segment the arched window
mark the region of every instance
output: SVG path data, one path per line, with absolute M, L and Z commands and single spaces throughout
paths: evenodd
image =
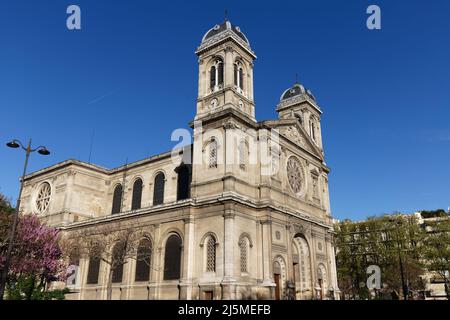
M 137 254 L 135 274 L 135 281 L 148 281 L 150 278 L 151 254 L 152 256 L 152 245 L 151 241 L 147 238 L 141 240 L 138 247 Z
M 219 88 L 219 86 L 223 86 L 224 71 L 223 62 L 222 60 L 218 58 L 211 67 L 210 70 L 210 87 L 212 91 L 213 91 Z
M 215 90 L 214 89 L 216 85 L 216 67 L 214 64 L 212 67 L 211 65 L 210 74 L 210 86 L 211 90 Z
M 89 257 L 89 261 L 87 279 L 86 283 L 89 284 L 97 284 L 98 282 L 100 266 L 100 251 L 98 248 L 94 248 L 91 252 L 90 256 Z
M 176 169 L 177 175 L 178 173 L 177 188 L 177 201 L 188 199 L 190 196 L 190 189 L 191 177 L 190 168 L 187 164 L 182 164 Z
M 248 151 L 247 150 L 247 146 L 245 140 L 242 140 L 239 145 L 238 152 L 239 160 L 238 158 L 239 163 L 239 167 L 243 170 L 247 169 L 246 168 L 247 158 Z
M 122 196 L 123 192 L 122 185 L 121 186 L 120 184 L 115 187 L 113 195 L 112 212 L 112 214 L 116 214 L 121 212 L 122 200 Z
M 143 182 L 139 177 L 134 183 L 133 187 L 132 202 L 131 210 L 136 210 L 141 208 L 142 193 L 143 183 Z
M 207 240 L 206 247 L 206 271 L 209 272 L 215 272 L 216 270 L 216 241 L 214 237 L 213 236 L 209 236 Z
M 248 271 L 248 242 L 247 238 L 244 237 L 243 236 L 239 242 L 240 252 L 240 269 L 242 273 L 247 273 Z
M 114 247 L 112 251 L 111 263 L 112 281 L 114 283 L 120 283 L 122 282 L 123 274 L 123 266 L 125 261 L 124 260 L 125 256 L 126 244 L 125 242 L 118 242 Z
M 234 65 L 234 85 L 242 90 L 244 89 L 243 85 L 244 81 L 243 76 L 243 70 L 242 65 L 240 61 L 237 61 Z
M 164 202 L 164 193 L 165 181 L 165 177 L 164 173 L 161 172 L 156 175 L 154 182 L 154 184 L 153 205 L 157 205 L 165 203 Z
M 182 247 L 181 239 L 177 234 L 172 234 L 167 240 L 165 249 L 164 266 L 164 280 L 175 280 L 180 278 L 181 264 L 181 253 Z
M 310 120 L 310 135 L 313 141 L 316 141 L 316 126 L 314 120 Z
M 214 139 L 210 142 L 209 147 L 209 168 L 217 168 L 217 146 L 218 148 L 217 141 Z

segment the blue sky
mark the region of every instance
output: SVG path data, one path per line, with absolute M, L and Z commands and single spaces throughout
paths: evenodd
M 161 1 L 45 0 L 39 1 L 3 0 L 0 5 L 0 191 L 14 200 L 17 195 L 24 153 L 4 147 L 4 143 L 13 137 L 25 141 L 31 136 L 35 144 L 45 144 L 53 153 L 48 158 L 33 153 L 29 166 L 30 172 L 70 158 L 88 161 L 91 137 L 94 131 L 92 162 L 107 167 L 119 166 L 127 160 L 133 161 L 171 149 L 175 145 L 169 138 L 174 128 L 185 128 L 194 115 L 197 90 L 197 59 L 194 53 L 205 31 L 224 20 L 224 10 L 228 8 L 230 20 L 245 33 L 258 57 L 254 71 L 257 120 L 276 118 L 275 107 L 283 90 L 292 85 L 298 72 L 300 82 L 313 92 L 324 111 L 322 125 L 327 164 L 331 167 L 330 188 L 332 209 L 335 217 L 361 219 L 367 216 L 398 211 L 409 212 L 420 209 L 447 208 L 450 204 L 450 98 L 450 2 L 446 0 L 420 1 L 343 0 L 339 1 Z M 66 8 L 71 4 L 79 4 L 82 14 L 82 31 L 69 31 L 66 27 Z M 371 4 L 380 5 L 382 15 L 382 30 L 371 31 L 366 28 L 366 8 Z

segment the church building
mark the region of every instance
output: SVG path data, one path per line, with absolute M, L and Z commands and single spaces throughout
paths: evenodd
M 193 133 L 191 145 L 111 169 L 76 160 L 67 160 L 25 176 L 21 212 L 37 214 L 46 224 L 60 228 L 63 239 L 75 239 L 74 235 L 82 235 L 73 244 L 73 257 L 69 260 L 74 275 L 66 282 L 71 291 L 68 299 L 239 299 L 339 299 L 328 185 L 329 169 L 325 163 L 320 123 L 322 112 L 312 92 L 298 83 L 282 92 L 277 107 L 278 119 L 257 122 L 255 118 L 253 75 L 255 55 L 249 41 L 240 28 L 226 20 L 207 31 L 195 53 L 198 57 L 198 93 L 195 116 L 189 124 Z M 108 243 L 108 247 L 94 248 L 96 235 L 99 243 Z M 126 241 L 121 237 L 128 230 Z

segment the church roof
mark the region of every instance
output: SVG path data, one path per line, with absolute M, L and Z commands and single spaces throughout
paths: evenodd
M 296 83 L 291 87 L 289 88 L 284 91 L 280 98 L 280 101 L 286 100 L 291 98 L 295 96 L 306 95 L 312 99 L 312 100 L 317 101 L 311 91 L 307 89 L 302 85 L 298 83 Z
M 234 26 L 230 21 L 226 20 L 221 24 L 216 24 L 213 28 L 209 29 L 203 37 L 202 39 L 202 43 L 209 39 L 214 37 L 228 30 L 230 30 L 233 32 L 240 38 L 249 46 L 250 46 L 250 44 L 247 38 L 242 32 L 238 26 Z

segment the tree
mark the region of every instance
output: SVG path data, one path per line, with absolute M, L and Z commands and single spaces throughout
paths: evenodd
M 450 301 L 450 274 L 449 276 L 450 268 L 450 218 L 449 216 L 427 223 L 430 231 L 427 235 L 424 242 L 425 253 L 424 255 L 428 270 L 432 272 L 443 280 L 445 284 L 445 289 L 447 297 Z
M 385 294 L 387 290 L 394 292 L 398 295 L 403 294 L 403 298 L 407 298 L 408 290 L 421 291 L 425 288 L 420 276 L 424 273 L 423 265 L 421 261 L 422 253 L 422 248 L 419 244 L 423 238 L 424 233 L 413 216 L 408 216 L 400 214 L 394 214 L 378 217 L 370 217 L 367 221 L 355 222 L 346 219 L 335 226 L 336 235 L 335 239 L 336 251 L 336 260 L 339 286 L 345 296 L 349 296 L 355 299 L 370 298 L 365 284 L 367 277 L 366 271 L 369 265 L 376 265 L 380 267 L 382 279 L 385 288 L 375 291 L 377 295 Z
M 4 252 L 6 253 L 7 248 L 9 227 L 11 222 L 12 214 L 14 213 L 14 209 L 11 204 L 9 200 L 2 194 L 0 194 L 0 259 L 4 257 Z M 2 261 L 0 260 L 0 265 L 2 264 Z
M 19 217 L 19 221 L 11 258 L 10 268 L 8 276 L 8 298 L 33 299 L 51 297 L 43 293 L 48 293 L 48 286 L 52 281 L 59 280 L 63 280 L 65 276 L 66 267 L 61 259 L 62 253 L 59 244 L 59 230 L 41 224 L 37 216 L 33 215 L 24 215 Z M 2 250 L 1 257 L 0 268 L 2 267 L 5 259 L 6 250 Z
M 132 259 L 137 259 L 137 253 L 140 240 L 145 237 L 145 234 L 137 225 L 129 225 L 116 227 L 110 226 L 106 226 L 87 229 L 69 231 L 63 242 L 64 251 L 68 259 L 71 259 L 70 255 L 75 251 L 82 255 L 89 257 L 89 259 L 93 259 L 97 258 L 108 266 L 107 291 L 107 300 L 111 300 L 112 296 L 112 288 L 114 274 L 120 271 L 122 267 Z M 146 257 L 140 257 L 142 260 Z

